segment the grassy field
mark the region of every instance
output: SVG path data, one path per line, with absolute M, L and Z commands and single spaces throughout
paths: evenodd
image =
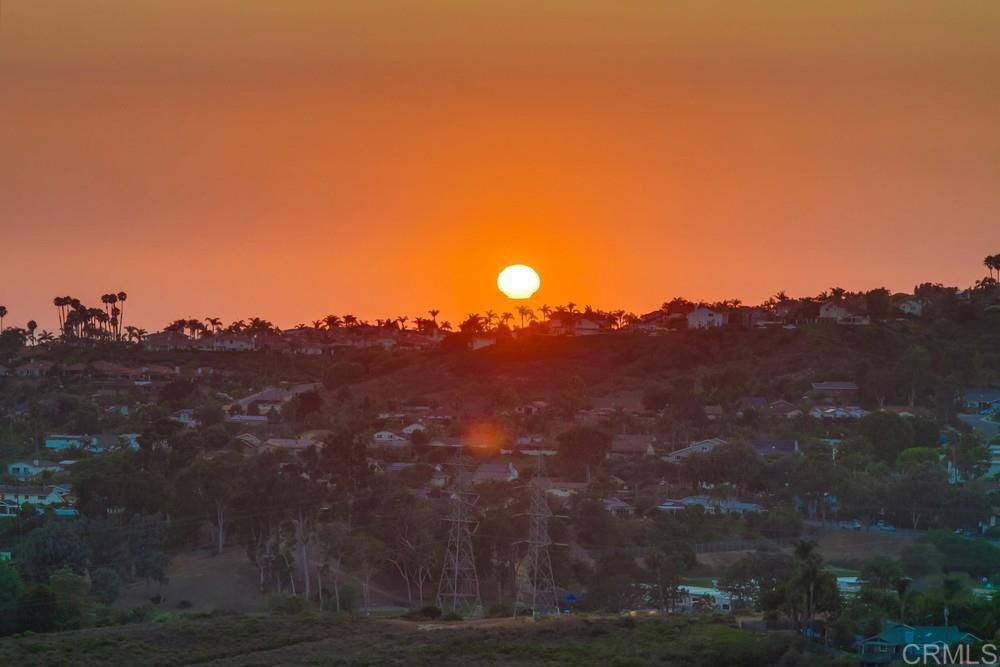
M 41 635 L 17 636 L 0 640 L 0 664 L 27 667 L 138 665 L 145 667 L 198 664 L 219 667 L 247 667 L 336 665 L 347 666 L 493 665 L 497 667 L 547 665 L 622 667 L 655 665 L 685 667 L 746 667 L 778 664 L 820 667 L 832 664 L 825 656 L 805 654 L 797 637 L 785 635 L 757 636 L 736 628 L 728 620 L 675 618 L 634 621 L 572 617 L 537 622 L 505 620 L 421 623 L 399 620 L 370 620 L 312 616 L 278 617 L 227 616 L 207 618 L 180 618 L 166 622 Z

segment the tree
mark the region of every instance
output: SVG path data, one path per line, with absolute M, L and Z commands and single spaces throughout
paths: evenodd
M 17 570 L 11 563 L 0 561 L 0 636 L 11 634 L 17 631 L 17 608 L 23 593 L 23 583 Z
M 0 332 L 4 331 L 3 323 L 3 319 L 8 315 L 8 309 L 4 306 L 0 305 Z
M 874 319 L 885 319 L 889 317 L 891 313 L 891 293 L 885 288 L 877 288 L 867 292 L 865 295 L 867 314 Z
M 982 475 L 989 466 L 989 452 L 980 435 L 975 430 L 966 433 L 950 435 L 950 442 L 952 463 L 962 480 L 969 481 L 976 479 Z
M 932 378 L 932 359 L 927 349 L 921 346 L 911 346 L 904 354 L 901 360 L 901 368 L 906 382 L 909 387 L 909 405 L 914 406 L 917 394 L 927 389 Z
M 19 552 L 19 558 L 23 564 L 25 572 L 32 581 L 47 581 L 52 574 L 65 567 L 77 572 L 84 572 L 90 560 L 90 551 L 80 523 L 75 521 L 49 521 L 31 532 L 24 541 Z
M 558 436 L 560 444 L 556 457 L 556 464 L 563 473 L 575 479 L 585 478 L 589 479 L 593 468 L 603 464 L 611 447 L 611 435 L 603 430 L 587 426 L 576 426 Z
M 21 632 L 29 631 L 38 633 L 49 632 L 56 629 L 56 599 L 52 591 L 46 584 L 35 584 L 29 588 L 23 597 L 18 608 L 18 627 Z
M 354 550 L 356 555 L 358 572 L 361 577 L 364 607 L 366 611 L 370 611 L 371 605 L 370 586 L 372 577 L 381 564 L 385 561 L 387 553 L 386 545 L 378 539 L 367 534 L 363 534 L 354 538 Z
M 757 552 L 749 554 L 727 568 L 719 582 L 719 589 L 730 594 L 736 603 L 754 603 L 758 609 L 763 609 L 768 598 L 773 597 L 775 593 L 790 577 L 794 564 L 792 558 L 780 553 Z
M 894 464 L 899 454 L 913 445 L 913 427 L 904 419 L 897 414 L 889 412 L 879 411 L 866 416 L 861 421 L 859 425 L 859 431 L 873 447 L 875 455 L 890 465 Z
M 57 626 L 61 630 L 69 630 L 82 628 L 91 624 L 94 609 L 93 602 L 89 594 L 90 587 L 85 578 L 63 568 L 50 577 L 49 587 L 55 599 L 55 617 Z
M 96 601 L 106 605 L 112 604 L 118 597 L 120 590 L 121 579 L 116 569 L 110 568 L 97 568 L 90 573 L 91 584 L 90 585 L 90 594 Z
M 341 578 L 344 572 L 349 569 L 354 569 L 356 562 L 355 552 L 350 529 L 346 524 L 338 522 L 321 526 L 318 532 L 317 538 L 322 558 L 321 573 L 326 574 L 332 574 L 336 612 L 342 611 L 341 588 Z M 319 580 L 319 587 L 322 591 L 322 574 Z
M 944 557 L 932 543 L 919 541 L 909 543 L 902 548 L 900 555 L 900 566 L 903 573 L 910 577 L 921 577 L 940 573 Z

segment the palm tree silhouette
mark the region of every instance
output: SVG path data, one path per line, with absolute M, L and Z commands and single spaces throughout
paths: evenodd
M 0 306 L 0 332 L 4 331 L 3 323 L 3 319 L 8 313 L 8 309 L 4 306 Z

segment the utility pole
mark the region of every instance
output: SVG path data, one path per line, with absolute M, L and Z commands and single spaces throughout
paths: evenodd
M 453 465 L 457 470 L 451 501 L 451 511 L 445 521 L 450 523 L 449 537 L 437 593 L 437 603 L 442 610 L 463 615 L 480 615 L 482 608 L 472 540 L 472 536 L 479 523 L 474 517 L 474 508 L 480 496 L 465 491 L 467 470 L 472 465 L 460 462 Z
M 514 607 L 516 615 L 518 608 L 531 610 L 533 619 L 542 616 L 559 614 L 558 593 L 555 585 L 549 549 L 550 546 L 559 546 L 551 540 L 548 530 L 549 519 L 556 517 L 548 506 L 543 489 L 533 482 L 530 486 L 530 509 L 524 515 L 530 518 L 528 539 L 520 542 L 528 544 L 528 551 L 523 563 L 527 571 L 518 579 L 517 594 Z M 537 471 L 541 472 L 540 464 Z

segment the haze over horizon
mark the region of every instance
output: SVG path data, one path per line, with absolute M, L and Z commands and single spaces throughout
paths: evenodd
M 779 290 L 802 296 L 828 288 L 909 290 L 923 280 L 966 287 L 984 275 L 982 256 L 1000 241 L 1000 86 L 1000 4 L 919 0 L 825 4 L 732 2 L 721 9 L 702 2 L 568 3 L 486 2 L 372 3 L 236 0 L 67 3 L 54 0 L 4 0 L 0 17 L 0 214 L 5 252 L 0 264 L 0 303 L 9 308 L 8 324 L 54 327 L 53 296 L 70 294 L 97 306 L 104 291 L 128 291 L 127 321 L 154 330 L 176 317 L 266 318 L 285 328 L 336 312 L 372 319 L 438 309 L 454 323 L 470 311 L 513 309 L 495 289 L 496 272 L 512 262 L 532 265 L 543 279 L 532 305 L 574 302 L 643 312 L 672 296 L 757 303 Z

